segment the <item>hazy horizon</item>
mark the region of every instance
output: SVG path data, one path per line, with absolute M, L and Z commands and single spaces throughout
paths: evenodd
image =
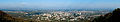
M 75 8 L 73 9 L 77 8 L 79 9 L 80 8 L 120 8 L 120 2 L 119 4 L 120 0 L 0 0 L 0 8 L 47 8 L 45 9 L 49 8 L 47 9 L 54 8 L 52 9 L 64 8 L 62 9 Z

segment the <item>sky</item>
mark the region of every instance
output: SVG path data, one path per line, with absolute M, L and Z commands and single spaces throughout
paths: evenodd
M 54 9 L 59 8 L 120 8 L 120 0 L 0 0 L 0 8 L 52 8 Z

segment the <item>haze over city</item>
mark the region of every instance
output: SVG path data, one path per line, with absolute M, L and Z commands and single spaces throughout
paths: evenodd
M 119 19 L 120 19 L 120 0 L 0 0 L 0 22 L 115 22 L 117 19 L 118 21 L 117 22 L 120 22 Z
M 71 9 L 75 9 L 79 8 L 77 9 L 82 8 L 120 8 L 120 2 L 119 4 L 120 0 L 0 0 L 0 8 L 34 8 L 32 9 L 37 8 L 44 8 L 48 9 L 46 8 L 51 9 L 49 8 L 56 9 L 60 8 L 64 9 L 73 8 Z

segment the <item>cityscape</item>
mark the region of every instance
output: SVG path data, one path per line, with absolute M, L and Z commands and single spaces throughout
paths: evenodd
M 87 20 L 92 21 L 97 17 L 102 16 L 103 16 L 103 15 L 108 13 L 112 11 L 113 10 L 107 10 L 109 9 L 105 10 L 100 10 L 102 9 L 96 10 L 87 10 L 83 9 L 75 10 L 76 9 L 70 10 L 72 9 L 68 10 L 67 9 L 65 10 L 66 9 L 62 10 L 24 10 L 18 9 L 20 10 L 16 9 L 18 10 L 5 10 L 7 9 L 3 10 L 5 12 L 9 14 L 11 14 L 9 15 L 15 18 L 24 18 L 24 20 L 28 20 L 37 21 L 39 22 L 42 21 L 55 22 L 63 22 L 61 21 L 66 22 L 80 22 L 89 21 Z
M 117 22 L 115 21 L 119 22 L 120 22 L 120 21 L 118 21 L 120 18 L 120 0 L 0 0 L 0 22 Z

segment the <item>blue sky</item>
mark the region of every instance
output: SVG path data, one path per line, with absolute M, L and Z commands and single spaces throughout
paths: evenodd
M 0 7 L 4 7 L 15 8 L 20 8 L 18 7 L 25 8 L 120 8 L 120 0 L 0 0 Z

